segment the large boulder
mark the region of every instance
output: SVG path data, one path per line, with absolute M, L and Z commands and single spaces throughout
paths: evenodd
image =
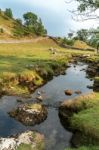
M 36 124 L 38 124 L 45 120 L 47 116 L 47 110 L 45 106 L 41 104 L 37 103 L 32 103 L 34 104 L 24 104 L 19 106 L 14 110 L 10 112 L 9 113 L 11 117 L 13 117 L 19 121 L 26 125 L 32 126 Z
M 44 136 L 39 133 L 32 131 L 28 131 L 23 133 L 22 133 L 18 135 L 9 137 L 7 138 L 0 138 L 0 150 L 22 150 L 20 149 L 25 150 L 39 150 L 37 149 L 42 150 L 44 150 Z

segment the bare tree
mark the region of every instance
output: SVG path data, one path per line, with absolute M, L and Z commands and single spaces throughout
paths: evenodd
M 91 19 L 89 20 L 95 19 L 99 20 L 99 0 L 66 0 L 66 3 L 71 3 L 75 1 L 76 1 L 78 5 L 76 6 L 78 6 L 76 10 L 69 10 L 72 14 L 72 18 L 77 21 L 83 21 L 87 20 Z

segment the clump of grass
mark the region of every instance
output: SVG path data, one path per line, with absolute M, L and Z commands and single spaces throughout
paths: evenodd
M 35 150 L 35 148 L 33 148 L 31 144 L 20 144 L 18 148 L 15 150 Z
M 80 96 L 74 100 L 66 101 L 62 104 L 61 109 L 63 109 L 63 114 L 64 112 L 66 113 L 66 117 L 69 119 L 69 123 L 70 127 L 69 128 L 76 132 L 76 135 L 78 132 L 79 136 L 78 145 L 87 145 L 87 146 L 91 144 L 94 145 L 98 145 L 99 147 L 99 93 L 94 93 L 92 92 L 91 94 Z M 81 135 L 81 140 L 80 138 Z M 82 134 L 79 134 L 80 133 Z
M 41 111 L 42 107 L 40 104 L 31 104 L 27 106 L 29 109 L 37 110 Z
M 91 140 L 91 144 L 99 144 L 99 102 L 96 107 L 95 105 L 93 108 L 88 108 L 90 109 L 83 110 L 77 114 L 74 114 L 72 118 L 71 119 L 71 124 L 72 128 L 76 129 L 80 131 L 86 135 L 88 137 L 87 140 L 89 143 Z
M 43 81 L 42 78 L 34 71 L 28 70 L 23 72 L 18 76 L 20 76 L 20 80 L 22 80 L 22 83 L 23 81 L 27 83 L 32 82 L 36 85 L 41 85 Z
M 64 101 L 61 107 L 65 107 L 67 109 L 71 110 L 73 112 L 78 112 L 85 109 L 92 107 L 93 107 L 95 104 L 96 106 L 99 101 L 99 94 L 97 93 L 91 92 L 93 93 L 85 94 L 87 95 L 82 95 L 72 100 Z

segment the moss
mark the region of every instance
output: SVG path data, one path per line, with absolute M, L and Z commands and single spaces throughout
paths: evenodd
M 45 150 L 45 143 L 43 142 L 39 142 L 36 149 L 34 150 Z
M 42 105 L 38 104 L 31 104 L 27 106 L 29 109 L 38 110 L 40 111 L 42 109 Z
M 20 144 L 18 148 L 15 150 L 33 150 L 35 149 L 31 146 L 33 145 L 25 144 Z

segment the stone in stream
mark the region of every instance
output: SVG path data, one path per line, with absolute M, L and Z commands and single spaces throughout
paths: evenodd
M 44 150 L 44 136 L 41 134 L 34 131 L 27 131 L 25 132 L 15 136 L 13 136 L 6 138 L 0 138 L 0 150 L 16 150 L 20 149 L 29 150 L 39 150 L 37 149 L 42 150 Z
M 36 100 L 43 101 L 43 97 L 41 95 L 35 98 L 38 99 Z
M 99 77 L 95 77 L 94 80 L 93 88 L 94 90 L 95 91 L 99 92 Z
M 79 94 L 83 93 L 79 90 L 75 91 L 75 94 Z
M 69 89 L 64 91 L 66 95 L 71 96 L 73 93 L 73 91 Z
M 32 126 L 36 124 L 38 124 L 44 121 L 47 117 L 47 109 L 44 105 L 36 103 L 32 103 L 34 104 L 26 104 L 20 105 L 14 110 L 10 112 L 9 113 L 10 116 L 15 118 L 17 120 L 21 122 L 26 125 Z

